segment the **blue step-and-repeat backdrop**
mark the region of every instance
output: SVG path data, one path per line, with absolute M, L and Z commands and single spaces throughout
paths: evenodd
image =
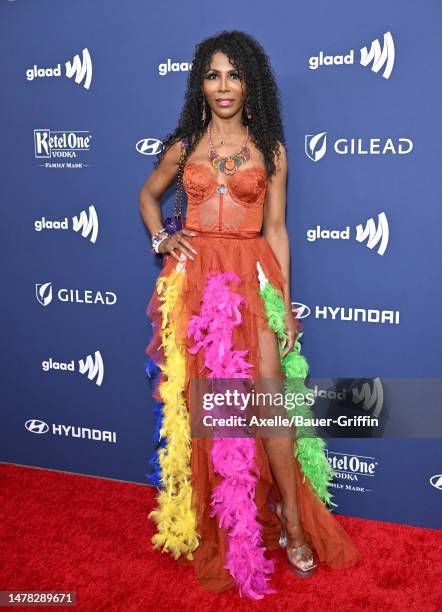
M 2 394 L 1 461 L 144 483 L 154 445 L 151 389 L 144 370 L 145 350 L 152 333 L 145 311 L 162 261 L 150 253 L 150 237 L 138 210 L 138 194 L 166 134 L 175 128 L 196 43 L 222 30 L 239 29 L 254 35 L 268 52 L 280 87 L 289 162 L 287 221 L 292 251 L 292 299 L 303 322 L 303 352 L 309 362 L 311 377 L 324 377 L 323 394 L 331 394 L 345 381 L 352 380 L 356 411 L 382 416 L 384 436 L 327 438 L 327 454 L 336 472 L 332 492 L 342 514 L 442 529 L 442 465 L 440 411 L 441 349 L 441 133 L 440 129 L 442 6 L 437 0 L 354 3 L 341 0 L 244 1 L 231 6 L 192 0 L 186 2 L 1 0 L 2 268 Z M 173 187 L 164 196 L 164 216 L 173 210 Z

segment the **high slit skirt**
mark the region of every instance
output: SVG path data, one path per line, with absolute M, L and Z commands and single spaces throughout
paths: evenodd
M 154 403 L 156 451 L 150 462 L 148 481 L 158 488 L 157 507 L 148 514 L 157 527 L 151 542 L 157 550 L 192 561 L 201 587 L 214 593 L 237 587 L 242 595 L 256 600 L 273 591 L 271 584 L 274 562 L 266 552 L 278 548 L 281 525 L 270 503 L 281 500 L 279 488 L 272 474 L 262 438 L 196 438 L 191 435 L 191 416 L 196 407 L 192 405 L 191 380 L 198 378 L 260 378 L 260 352 L 259 334 L 271 329 L 281 342 L 285 334 L 283 291 L 285 279 L 278 261 L 266 238 L 255 232 L 240 235 L 236 233 L 201 232 L 196 236 L 187 237 L 197 250 L 194 258 L 179 262 L 170 255 L 164 256 L 163 267 L 146 310 L 152 327 L 152 335 L 146 350 L 146 372 L 151 380 Z M 334 506 L 329 488 L 334 473 L 325 456 L 325 443 L 320 437 L 310 436 L 294 441 L 297 510 L 307 540 L 320 562 L 334 569 L 352 567 L 361 556 L 349 536 L 333 515 L 329 506 Z M 282 376 L 306 379 L 309 365 L 301 352 L 301 325 L 297 319 L 298 333 L 294 347 L 281 360 Z

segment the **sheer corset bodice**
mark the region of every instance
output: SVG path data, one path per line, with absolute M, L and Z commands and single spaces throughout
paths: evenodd
M 211 232 L 231 232 L 244 234 L 251 233 L 256 234 L 261 231 L 265 198 L 267 185 L 267 176 L 264 168 L 255 164 L 239 170 L 234 175 L 226 176 L 224 183 L 217 183 L 214 169 L 202 163 L 188 162 L 184 168 L 183 185 L 187 194 L 186 228 Z

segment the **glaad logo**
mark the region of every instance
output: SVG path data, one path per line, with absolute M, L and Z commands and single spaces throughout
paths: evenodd
M 370 138 L 366 144 L 362 138 L 341 138 L 334 141 L 333 148 L 334 153 L 341 155 L 380 155 L 395 154 L 402 155 L 409 154 L 413 149 L 414 144 L 411 139 L 404 137 L 399 137 L 395 145 L 392 138 L 380 139 L 382 138 Z M 318 161 L 324 157 L 327 151 L 327 132 L 323 132 L 316 134 L 306 134 L 304 146 L 307 157 L 313 161 Z
M 335 452 L 325 448 L 326 456 L 334 472 L 334 478 L 338 481 L 348 481 L 346 482 L 336 482 L 331 485 L 334 488 L 363 493 L 372 491 L 361 484 L 350 484 L 359 482 L 360 477 L 372 477 L 376 476 L 376 469 L 378 465 L 378 461 L 373 457 L 353 455 Z
M 313 315 L 315 319 L 319 319 L 371 323 L 379 323 L 400 324 L 400 311 L 396 310 L 385 310 L 338 306 L 338 307 L 315 305 L 313 312 L 308 305 L 292 302 L 292 312 L 300 319 Z
M 152 138 L 148 138 L 140 140 L 136 143 L 136 149 L 140 154 L 145 155 L 157 155 L 161 151 L 163 144 L 160 140 Z
M 88 49 L 84 48 L 82 51 L 82 58 L 77 54 L 73 57 L 72 61 L 65 61 L 65 76 L 68 78 L 74 78 L 74 81 L 78 84 L 83 84 L 84 89 L 90 89 L 92 78 L 93 69 L 92 66 L 92 60 Z M 32 81 L 37 78 L 60 77 L 61 75 L 61 65 L 59 62 L 55 67 L 47 68 L 40 68 L 36 65 L 26 70 L 26 76 L 27 80 Z
M 117 294 L 109 290 L 104 292 L 99 291 L 72 289 L 61 288 L 56 292 L 56 296 L 60 302 L 65 302 L 87 304 L 99 304 L 108 306 L 113 305 L 117 302 Z M 53 299 L 52 282 L 47 282 L 45 283 L 36 283 L 36 297 L 38 301 L 42 306 L 46 306 L 51 303 Z
M 383 34 L 383 45 L 382 49 L 378 38 L 371 42 L 370 50 L 365 46 L 360 49 L 360 64 L 367 67 L 371 62 L 371 71 L 378 73 L 383 68 L 382 76 L 388 80 L 392 72 L 395 60 L 395 48 L 392 33 L 389 31 Z M 318 56 L 310 56 L 308 63 L 310 69 L 315 70 L 320 66 L 354 64 L 355 49 L 351 49 L 346 55 L 326 55 L 321 50 Z
M 101 386 L 104 375 L 104 366 L 100 351 L 95 351 L 94 356 L 88 355 L 84 360 L 82 359 L 78 360 L 78 369 L 79 373 L 86 375 L 89 380 L 95 381 L 97 386 Z M 69 362 L 61 362 L 53 360 L 51 356 L 49 359 L 43 361 L 41 365 L 43 371 L 47 372 L 52 371 L 75 372 L 75 362 L 73 359 Z
M 367 237 L 368 239 L 366 246 L 371 250 L 379 244 L 377 251 L 379 255 L 383 256 L 387 247 L 389 239 L 389 227 L 387 218 L 384 212 L 378 214 L 378 226 L 376 227 L 373 218 L 368 219 L 364 229 L 361 224 L 358 224 L 356 228 L 356 240 L 362 243 Z
M 383 37 L 383 47 L 381 51 L 380 43 L 378 39 L 373 40 L 369 52 L 366 46 L 362 47 L 360 50 L 361 55 L 360 62 L 363 66 L 367 66 L 372 62 L 371 70 L 377 73 L 385 65 L 382 75 L 387 80 L 390 76 L 394 65 L 395 57 L 395 50 L 394 43 L 391 32 L 387 31 Z
M 67 425 L 54 423 L 50 426 L 46 423 L 38 419 L 31 419 L 25 422 L 25 427 L 29 432 L 37 434 L 49 433 L 55 435 L 83 439 L 112 443 L 116 443 L 116 431 L 111 431 L 101 430 L 94 428 Z
M 50 160 L 40 165 L 49 168 L 81 168 L 89 165 L 84 162 L 78 161 L 78 156 L 91 150 L 91 142 L 92 136 L 90 132 L 86 130 L 54 131 L 47 129 L 34 129 L 34 155 L 36 159 L 46 160 Z M 76 162 L 66 161 L 59 162 L 51 161 L 60 158 L 69 160 L 73 159 Z
M 103 361 L 101 355 L 99 351 L 95 351 L 94 355 L 95 359 L 90 355 L 87 356 L 85 360 L 81 359 L 79 361 L 79 370 L 81 374 L 86 374 L 89 380 L 95 380 L 97 386 L 101 386 L 103 380 L 104 372 L 104 366 Z
M 82 210 L 79 217 L 75 216 L 71 218 L 72 230 L 76 232 L 80 232 L 83 238 L 88 238 L 92 244 L 96 242 L 98 234 L 98 216 L 95 208 L 92 204 L 88 209 L 88 211 Z M 34 221 L 34 230 L 38 232 L 45 230 L 70 230 L 68 217 L 66 217 L 62 220 L 52 220 L 42 217 Z
M 361 383 L 360 387 L 355 384 L 345 384 L 328 388 L 322 388 L 315 383 L 312 388 L 314 397 L 322 399 L 333 400 L 337 399 L 342 402 L 346 402 L 350 401 L 355 404 L 357 409 L 370 413 L 370 417 L 375 418 L 379 417 L 383 407 L 383 389 L 381 379 L 377 377 Z M 369 388 L 372 383 L 373 389 Z
M 361 224 L 356 226 L 356 234 L 355 239 L 362 243 L 367 237 L 368 239 L 366 246 L 370 249 L 374 249 L 378 245 L 377 254 L 383 256 L 388 245 L 389 237 L 389 229 L 387 217 L 383 211 L 378 216 L 378 223 L 377 228 L 372 217 L 366 221 L 365 229 Z M 308 229 L 306 233 L 306 237 L 309 242 L 313 242 L 320 239 L 345 240 L 350 240 L 350 226 L 346 226 L 343 230 L 321 228 L 318 224 L 315 228 Z
M 352 399 L 353 403 L 359 405 L 362 409 L 370 413 L 371 417 L 378 418 L 383 407 L 383 388 L 381 380 L 377 377 L 373 379 L 373 389 L 371 389 L 369 383 L 365 382 L 360 389 L 355 386 L 352 389 Z
M 160 76 L 164 76 L 170 72 L 178 72 L 182 71 L 185 72 L 190 71 L 193 63 L 185 62 L 172 62 L 169 57 L 165 63 L 160 63 L 158 67 L 158 71 Z
M 440 475 L 433 475 L 430 479 L 430 484 L 434 487 L 440 491 L 442 491 L 442 474 L 438 474 Z
M 80 85 L 84 79 L 84 88 L 89 89 L 92 81 L 92 62 L 91 57 L 87 48 L 82 49 L 82 60 L 77 53 L 71 62 L 67 61 L 65 64 L 66 72 L 66 76 L 70 78 L 74 77 L 75 82 Z

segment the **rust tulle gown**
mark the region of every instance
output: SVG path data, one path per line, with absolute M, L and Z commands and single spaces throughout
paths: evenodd
M 241 324 L 233 327 L 232 342 L 234 350 L 248 349 L 247 361 L 253 365 L 252 375 L 259 378 L 261 360 L 259 335 L 270 331 L 259 287 L 257 261 L 271 285 L 282 295 L 284 278 L 279 262 L 265 237 L 261 233 L 267 178 L 264 168 L 255 164 L 243 166 L 231 177 L 222 175 L 223 185 L 217 181 L 215 169 L 208 164 L 189 162 L 185 166 L 183 183 L 188 199 L 185 227 L 198 234 L 187 238 L 199 252 L 180 265 L 172 256 L 165 256 L 163 267 L 147 309 L 154 332 L 145 353 L 160 367 L 167 359 L 165 342 L 173 342 L 173 350 L 168 347 L 169 357 L 180 353 L 182 361 L 169 363 L 169 372 L 175 372 L 184 363 L 184 376 L 181 381 L 185 411 L 192 413 L 189 379 L 208 375 L 203 349 L 191 354 L 195 339 L 188 335 L 190 318 L 201 314 L 208 278 L 219 273 L 235 273 L 240 281 L 230 288 L 245 300 L 241 307 Z M 224 477 L 215 468 L 211 455 L 213 439 L 189 439 L 184 465 L 180 467 L 181 490 L 168 471 L 174 470 L 164 458 L 171 443 L 169 437 L 163 445 L 163 480 L 159 488 L 158 503 L 162 514 L 154 512 L 159 534 L 154 542 L 158 549 L 192 559 L 198 580 L 203 588 L 217 593 L 237 586 L 245 596 L 260 597 L 265 589 L 259 595 L 259 578 L 253 586 L 253 576 L 240 576 L 226 568 L 229 552 L 228 528 L 219 526 L 219 516 L 211 516 L 211 495 Z M 300 517 L 307 541 L 316 553 L 316 560 L 334 569 L 350 567 L 358 562 L 360 555 L 348 535 L 302 473 L 300 462 L 295 458 L 297 500 Z M 272 475 L 262 439 L 254 440 L 257 476 L 252 490 L 263 553 L 277 548 L 281 525 L 267 502 L 280 499 L 279 489 Z M 178 291 L 167 323 L 158 282 L 165 281 L 162 288 L 173 278 Z M 193 542 L 186 523 L 181 537 L 177 524 L 194 516 L 197 537 Z M 157 384 L 153 397 L 159 402 L 163 401 L 165 414 L 167 402 L 166 392 L 162 395 Z M 175 453 L 179 426 L 172 424 L 172 440 Z M 180 537 L 194 550 L 186 554 L 186 545 L 181 546 Z M 173 325 L 172 335 L 165 336 L 167 325 Z M 160 380 L 167 380 L 167 370 L 163 370 Z M 180 514 L 184 503 L 191 506 Z M 169 409 L 174 410 L 173 401 Z

